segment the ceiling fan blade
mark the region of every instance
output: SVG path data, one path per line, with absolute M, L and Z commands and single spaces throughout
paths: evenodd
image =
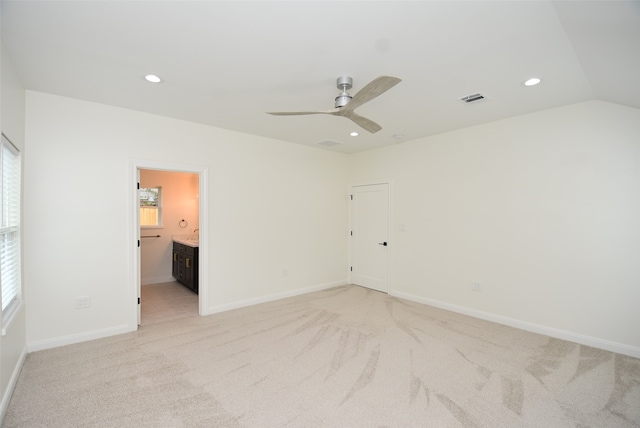
M 365 103 L 371 100 L 385 92 L 401 82 L 401 79 L 390 76 L 380 76 L 366 85 L 357 93 L 353 96 L 351 100 L 343 109 L 353 110 Z
M 267 112 L 267 114 L 274 115 L 286 116 L 295 115 L 301 115 L 322 114 L 334 114 L 338 113 L 341 109 L 331 109 L 333 110 L 321 111 L 311 111 L 289 112 Z
M 381 126 L 371 120 L 359 115 L 352 111 L 349 111 L 339 115 L 348 118 L 367 131 L 371 133 L 375 133 L 381 130 L 382 128 Z

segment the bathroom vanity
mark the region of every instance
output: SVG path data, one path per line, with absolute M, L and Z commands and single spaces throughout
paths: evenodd
M 172 276 L 179 282 L 197 294 L 198 294 L 198 258 L 199 242 L 197 238 L 179 238 L 173 237 L 172 268 Z

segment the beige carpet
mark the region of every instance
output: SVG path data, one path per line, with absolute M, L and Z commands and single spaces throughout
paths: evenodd
M 138 332 L 29 354 L 4 421 L 5 427 L 468 427 L 640 427 L 640 360 L 487 322 L 396 298 L 355 286 L 345 286 L 206 317 L 191 316 L 142 326 Z

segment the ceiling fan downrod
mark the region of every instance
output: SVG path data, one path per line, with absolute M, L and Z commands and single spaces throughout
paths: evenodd
M 347 90 L 352 88 L 353 81 L 351 77 L 347 76 L 337 78 L 337 88 L 342 90 L 339 96 L 335 98 L 335 108 L 341 108 L 345 106 L 350 102 L 352 98 Z

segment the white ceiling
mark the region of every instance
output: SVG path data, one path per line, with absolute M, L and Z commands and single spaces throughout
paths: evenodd
M 597 99 L 640 108 L 640 1 L 623 1 L 301 1 L 2 1 L 2 41 L 25 88 L 167 116 L 311 146 L 328 139 L 342 143 L 327 149 L 351 153 L 571 103 Z M 300 116 L 270 116 L 266 111 L 329 110 L 339 92 L 334 83 L 342 74 L 354 77 L 351 95 L 380 74 L 401 77 L 402 83 L 355 111 L 384 127 L 377 134 L 369 134 L 345 118 L 322 115 Z M 458 99 L 480 91 L 489 100 L 467 106 Z M 142 77 L 151 72 L 165 79 L 162 84 L 148 84 Z M 539 86 L 526 87 L 521 83 L 532 75 L 543 79 Z M 351 130 L 361 131 L 357 138 L 348 135 Z

